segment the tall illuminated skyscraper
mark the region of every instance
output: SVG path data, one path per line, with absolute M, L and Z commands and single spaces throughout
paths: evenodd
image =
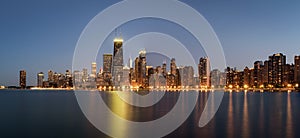
M 19 84 L 22 89 L 25 89 L 26 87 L 26 71 L 25 70 L 21 70 L 20 73 Z
M 141 87 L 146 87 L 146 79 L 147 81 L 146 76 L 147 70 L 146 65 L 147 67 L 146 58 L 146 52 L 147 51 L 143 50 L 139 52 L 139 58 L 138 56 L 135 60 L 135 73 L 137 86 L 138 84 Z
M 114 41 L 114 45 L 113 62 L 113 72 L 112 70 L 113 82 L 114 86 L 120 86 L 120 83 L 122 79 L 123 75 L 122 76 L 123 72 L 123 48 L 122 50 L 123 43 L 123 39 L 121 38 L 115 38 Z
M 37 87 L 43 87 L 44 75 L 44 74 L 45 73 L 41 72 L 37 74 Z
M 269 84 L 276 85 L 278 85 L 274 87 L 279 87 L 283 85 L 283 81 L 284 67 L 286 64 L 286 56 L 281 53 L 276 53 L 278 54 L 274 54 L 271 56 L 269 56 L 269 66 L 268 70 L 269 74 Z
M 96 62 L 92 62 L 91 69 L 91 76 L 92 78 L 96 78 L 97 66 Z
M 200 83 L 200 87 L 210 87 L 210 63 L 209 58 L 205 57 L 201 57 L 198 65 L 198 70 Z
M 294 70 L 294 82 L 299 85 L 300 85 L 300 56 L 295 56 L 294 59 L 294 65 L 295 63 Z

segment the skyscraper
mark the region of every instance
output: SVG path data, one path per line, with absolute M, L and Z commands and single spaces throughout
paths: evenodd
M 44 75 L 44 74 L 45 73 L 41 72 L 37 74 L 37 87 L 43 87 Z
M 106 73 L 111 73 L 112 69 L 112 54 L 103 54 L 103 72 Z
M 88 78 L 88 72 L 86 68 L 84 68 L 82 72 L 82 80 L 83 82 L 87 82 Z
M 179 75 L 178 85 L 185 86 L 185 87 L 188 86 L 193 86 L 194 82 L 194 71 L 192 66 L 181 66 L 181 68 L 180 66 L 178 70 L 179 70 L 178 76 Z
M 299 85 L 300 85 L 300 56 L 295 56 L 294 59 L 294 65 L 295 63 L 294 68 L 294 82 Z
M 123 68 L 123 51 L 122 47 L 123 43 L 123 39 L 121 38 L 115 38 L 114 41 L 114 45 L 113 62 L 113 69 L 112 73 L 114 86 L 120 86 L 120 83 L 122 79 L 123 75 L 122 76 L 123 72 L 122 70 Z
M 54 81 L 54 75 L 52 70 L 48 70 L 48 79 L 49 83 Z
M 219 87 L 220 85 L 220 76 L 221 72 L 217 69 L 213 69 L 215 70 L 212 70 L 210 76 L 211 74 L 211 85 L 215 87 Z
M 253 78 L 253 85 L 256 87 L 258 87 L 263 84 L 262 81 L 262 68 L 263 64 L 262 61 L 257 61 L 255 62 L 254 63 Z
M 200 87 L 210 87 L 210 62 L 208 57 L 201 57 L 199 61 L 198 68 L 199 77 L 200 83 Z
M 167 86 L 172 87 L 170 88 L 174 88 L 180 85 L 181 80 L 181 76 L 179 75 L 182 75 L 178 72 L 180 72 L 178 68 L 177 70 L 176 62 L 175 58 L 172 58 L 170 64 L 170 73 L 168 73 L 167 78 Z M 164 68 L 164 65 L 163 66 Z
M 176 75 L 176 71 L 177 65 L 176 67 L 176 62 L 175 58 L 172 58 L 171 61 L 170 65 L 171 73 L 172 75 Z
M 135 60 L 135 73 L 137 86 L 138 84 L 141 87 L 147 87 L 145 86 L 146 82 L 147 78 L 146 79 L 147 70 L 146 65 L 147 67 L 146 58 L 146 52 L 147 51 L 143 50 L 139 52 L 139 58 L 138 56 Z
M 284 66 L 286 65 L 286 56 L 281 53 L 276 53 L 278 54 L 274 54 L 271 56 L 269 56 L 269 83 L 273 85 L 275 85 L 275 87 L 282 87 L 283 83 Z
M 243 84 L 247 87 L 252 87 L 250 86 L 251 84 L 251 69 L 250 69 L 246 66 L 244 69 L 244 77 L 243 75 L 244 80 Z
M 112 69 L 112 61 L 113 63 L 112 59 L 113 61 L 112 56 L 112 54 L 103 54 L 103 80 L 104 86 L 111 86 L 112 84 L 111 80 L 112 78 L 112 73 L 111 75 Z
M 266 87 L 269 83 L 269 79 L 268 81 L 269 77 L 269 60 L 265 60 L 264 63 L 264 65 L 262 69 L 262 81 L 263 87 Z
M 73 73 L 73 83 L 75 90 L 77 87 L 78 89 L 82 81 L 82 72 L 81 71 L 75 70 Z
M 22 89 L 24 89 L 26 88 L 26 71 L 25 70 L 22 70 L 20 71 L 19 84 Z
M 91 69 L 91 76 L 92 78 L 96 78 L 97 65 L 96 62 L 92 62 Z
M 294 65 L 286 64 L 284 65 L 283 78 L 283 87 L 286 87 L 293 84 L 295 79 L 294 78 Z
M 132 68 L 132 64 L 133 62 L 130 56 L 128 63 L 128 67 L 131 68 Z
M 166 79 L 167 71 L 167 66 L 165 61 L 164 60 L 162 67 L 162 74 Z

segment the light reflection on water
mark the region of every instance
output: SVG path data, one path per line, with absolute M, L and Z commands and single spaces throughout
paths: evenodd
M 292 119 L 293 120 L 292 108 L 291 99 L 291 94 L 289 91 L 287 98 L 287 108 L 286 106 L 287 110 L 286 112 L 287 114 L 286 129 L 286 136 L 284 137 L 294 137 L 293 123 Z
M 227 108 L 227 110 L 220 110 L 215 117 L 206 127 L 202 128 L 197 127 L 197 123 L 205 106 L 205 104 L 208 99 L 209 94 L 213 94 L 215 93 L 201 92 L 200 91 L 198 101 L 193 113 L 187 121 L 173 133 L 169 135 L 171 137 L 180 135 L 184 137 L 189 136 L 196 137 L 204 135 L 209 136 L 242 137 L 265 136 L 269 136 L 274 137 L 279 136 L 292 137 L 294 136 L 292 112 L 291 93 L 271 93 L 275 95 L 261 93 L 247 92 L 241 92 L 237 93 L 233 92 L 227 93 L 223 100 L 227 105 L 222 104 L 221 108 Z M 161 117 L 167 114 L 171 110 L 178 99 L 179 92 L 173 92 L 169 93 L 167 92 L 160 102 L 150 107 L 143 107 L 141 108 L 130 105 L 120 99 L 116 93 L 108 92 L 100 92 L 108 107 L 117 115 L 128 120 L 139 122 L 150 121 Z M 125 126 L 118 126 L 115 120 L 111 119 L 109 124 L 106 125 L 116 132 L 114 133 L 121 133 L 125 136 L 129 133 L 139 133 Z M 186 111 L 185 107 L 189 105 L 185 93 L 180 93 L 183 94 L 181 106 L 182 113 Z M 220 120 L 220 116 L 224 116 L 226 112 L 227 118 Z M 177 114 L 178 118 L 183 117 L 182 114 Z M 91 110 L 95 109 L 92 103 L 91 105 Z M 94 102 L 92 95 L 90 102 Z M 222 132 L 222 127 L 227 131 Z M 267 101 L 263 100 L 267 98 Z
M 243 109 L 243 118 L 242 125 L 243 123 L 242 128 L 243 128 L 242 131 L 242 136 L 245 137 L 249 137 L 249 124 L 248 109 L 248 105 L 247 96 L 247 92 L 244 92 L 244 96 Z
M 233 130 L 234 126 L 234 120 L 233 113 L 234 115 L 233 109 L 232 96 L 232 92 L 230 92 L 229 95 L 229 99 L 228 112 L 228 116 L 227 121 L 228 119 L 227 128 L 227 133 L 228 137 L 234 137 L 234 128 Z
M 262 93 L 258 92 L 237 92 L 225 93 L 222 103 L 215 117 L 203 128 L 198 128 L 198 122 L 209 96 L 210 92 L 199 92 L 199 96 L 194 110 L 188 119 L 177 129 L 165 137 L 300 137 L 300 121 L 300 93 L 294 92 L 287 93 L 285 92 L 275 92 L 271 93 L 267 92 Z M 1 110 L 0 119 L 0 137 L 96 137 L 108 137 L 95 129 L 83 115 L 79 108 L 73 92 L 52 91 L 0 91 L 0 106 Z M 173 107 L 178 100 L 180 92 L 166 92 L 165 96 L 156 104 L 150 107 L 141 108 L 129 105 L 123 101 L 115 94 L 111 92 L 91 92 L 88 105 L 90 113 L 97 110 L 97 105 L 96 94 L 100 94 L 110 109 L 117 115 L 127 120 L 138 122 L 145 122 L 160 118 L 168 113 Z M 125 126 L 118 126 L 116 120 L 111 119 L 108 115 L 100 118 L 108 120 L 107 127 L 111 128 L 115 133 L 119 133 L 125 136 L 129 133 L 138 133 Z M 184 94 L 180 110 L 186 112 L 186 106 L 190 104 Z M 179 118 L 183 115 L 178 114 Z

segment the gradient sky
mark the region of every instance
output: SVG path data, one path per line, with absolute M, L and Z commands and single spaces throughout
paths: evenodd
M 2 0 L 0 3 L 0 44 L 1 48 L 0 53 L 0 60 L 1 64 L 0 71 L 0 85 L 18 85 L 19 78 L 19 70 L 24 69 L 27 71 L 27 85 L 36 85 L 36 74 L 41 71 L 45 73 L 50 69 L 63 73 L 67 69 L 71 69 L 74 49 L 77 41 L 84 28 L 94 16 L 110 5 L 119 2 L 114 0 L 91 0 L 87 1 L 79 0 L 66 0 L 62 1 L 56 0 L 28 0 L 24 1 L 18 0 Z M 300 1 L 281 2 L 252 0 L 253 1 L 207 1 L 185 0 L 183 1 L 200 12 L 208 21 L 212 25 L 223 47 L 226 58 L 227 65 L 241 69 L 247 66 L 253 67 L 253 62 L 257 60 L 265 60 L 270 54 L 281 52 L 287 55 L 287 62 L 292 64 L 294 55 L 300 55 Z M 145 32 L 143 31 L 136 31 L 144 28 L 141 26 L 127 25 L 121 34 L 131 38 L 137 32 Z M 168 29 L 162 27 L 161 30 L 168 31 Z

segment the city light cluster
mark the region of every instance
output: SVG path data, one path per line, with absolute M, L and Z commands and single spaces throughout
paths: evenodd
M 285 89 L 290 90 L 294 90 L 298 88 L 300 83 L 300 56 L 294 56 L 294 64 L 286 64 L 286 56 L 281 53 L 270 55 L 268 60 L 262 61 L 254 61 L 254 67 L 252 68 L 245 67 L 244 71 L 239 71 L 234 68 L 227 67 L 226 72 L 226 89 L 234 89 L 238 90 L 239 89 L 262 90 Z
M 185 90 L 196 89 L 205 90 L 218 89 L 241 90 L 261 90 L 285 89 L 293 90 L 298 89 L 300 82 L 300 56 L 295 56 L 295 64 L 286 64 L 286 56 L 281 53 L 271 55 L 268 60 L 263 61 L 255 61 L 253 68 L 244 67 L 246 68 L 240 72 L 235 68 L 227 67 L 223 73 L 217 69 L 211 70 L 210 67 L 210 62 L 208 57 L 201 57 L 198 66 L 198 75 L 194 75 L 194 68 L 191 66 L 177 66 L 175 58 L 171 58 L 169 69 L 168 71 L 166 61 L 162 62 L 162 65 L 154 67 L 147 65 L 146 50 L 144 49 L 140 51 L 138 56 L 132 61 L 131 57 L 126 65 L 123 64 L 123 38 L 115 38 L 113 41 L 113 54 L 107 53 L 103 55 L 103 67 L 97 73 L 97 63 L 92 61 L 91 68 L 91 73 L 89 74 L 87 68 L 83 68 L 82 71 L 75 70 L 72 74 L 68 69 L 65 74 L 53 72 L 52 70 L 48 70 L 48 80 L 44 80 L 44 72 L 37 73 L 37 88 L 62 88 L 112 90 L 128 89 L 155 90 Z M 20 88 L 26 88 L 26 70 L 20 70 Z

